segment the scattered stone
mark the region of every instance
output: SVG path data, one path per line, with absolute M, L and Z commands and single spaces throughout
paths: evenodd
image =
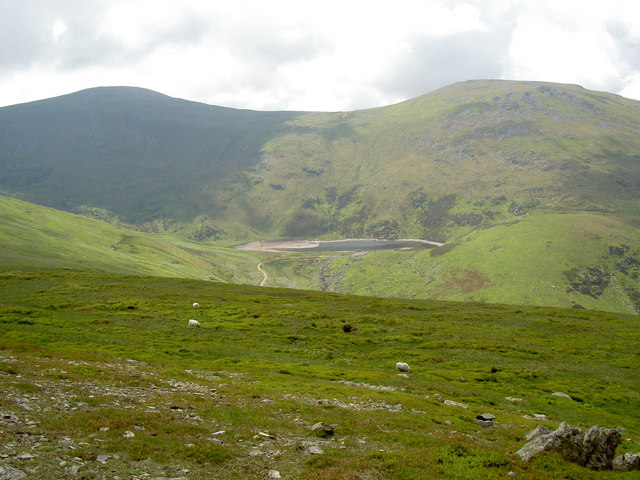
M 495 423 L 491 420 L 481 420 L 479 419 L 475 422 L 480 426 L 486 428 L 494 427 L 495 425 Z
M 409 379 L 410 378 L 407 374 L 403 373 L 398 373 L 400 374 L 396 374 L 400 377 L 405 379 Z
M 552 393 L 552 396 L 558 396 L 556 397 L 566 398 L 572 400 L 573 400 L 571 396 L 562 392 L 556 392 Z
M 563 422 L 556 431 L 546 433 L 540 431 L 523 447 L 516 453 L 524 461 L 528 462 L 536 455 L 544 451 L 554 451 L 560 453 L 566 461 L 570 461 L 594 470 L 611 470 L 616 448 L 621 441 L 620 429 L 605 429 L 594 425 L 585 433 Z
M 322 437 L 330 437 L 334 435 L 334 430 L 333 426 L 323 422 L 318 422 L 311 427 L 311 431 L 316 435 Z
M 522 398 L 512 397 L 509 396 L 505 397 L 505 400 L 512 402 L 522 402 L 523 400 Z
M 153 478 L 149 478 L 149 480 L 190 480 L 186 477 L 151 477 Z
M 516 473 L 512 471 L 509 471 L 507 474 L 507 476 L 514 477 L 516 476 Z
M 308 448 L 309 453 L 312 454 L 316 455 L 320 455 L 324 454 L 324 452 L 320 447 L 314 446 L 312 446 Z
M 105 464 L 111 457 L 111 455 L 99 455 L 96 457 L 96 461 L 100 463 Z
M 434 393 L 434 398 L 437 398 L 435 399 L 442 403 L 445 401 L 444 399 L 441 395 L 436 393 L 435 395 Z
M 630 452 L 614 458 L 612 465 L 613 470 L 620 471 L 625 471 L 640 470 L 640 453 L 630 453 Z
M 444 423 L 447 425 L 451 425 L 454 423 L 450 420 L 446 420 Z
M 77 449 L 78 445 L 69 438 L 67 437 L 63 437 L 58 440 L 58 444 L 59 446 L 73 449 Z
M 129 431 L 125 431 L 123 435 L 123 437 L 127 438 L 131 438 L 135 437 L 135 434 L 133 432 Z
M 281 477 L 281 475 L 279 471 L 275 470 L 269 470 L 268 473 L 268 478 L 273 479 L 280 479 Z
M 268 433 L 262 432 L 258 432 L 258 435 L 267 438 L 272 439 L 276 439 L 276 436 L 272 435 Z
M 102 427 L 98 430 L 101 432 L 107 432 L 109 431 L 109 427 Z
M 22 471 L 9 466 L 0 466 L 0 480 L 21 480 L 27 478 L 27 475 Z
M 144 431 L 145 429 L 145 427 L 141 425 L 134 425 L 134 429 L 140 431 Z
M 480 420 L 489 421 L 495 420 L 495 415 L 488 413 L 484 413 L 476 416 L 476 419 Z
M 75 475 L 77 474 L 82 466 L 83 465 L 72 465 L 68 470 L 70 474 Z
M 27 453 L 21 453 L 16 456 L 17 459 L 24 460 L 30 460 L 34 458 L 35 458 L 35 456 L 31 454 Z
M 465 409 L 469 406 L 463 403 L 446 399 L 442 402 L 446 405 L 453 406 L 457 406 Z

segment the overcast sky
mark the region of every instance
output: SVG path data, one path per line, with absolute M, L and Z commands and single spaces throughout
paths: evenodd
M 127 85 L 149 88 L 176 97 L 219 105 L 260 110 L 349 110 L 386 105 L 411 98 L 458 81 L 489 78 L 577 83 L 587 88 L 612 92 L 640 100 L 640 0 L 161 0 L 0 0 L 0 106 L 46 98 L 96 86 Z

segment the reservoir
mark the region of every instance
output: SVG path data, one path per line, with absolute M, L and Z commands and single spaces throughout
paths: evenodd
M 442 244 L 425 240 L 415 239 L 384 240 L 374 239 L 346 239 L 342 240 L 323 241 L 321 240 L 297 240 L 274 242 L 255 242 L 237 247 L 236 248 L 251 250 L 262 250 L 288 252 L 347 252 L 368 251 L 391 250 L 419 250 L 441 246 Z

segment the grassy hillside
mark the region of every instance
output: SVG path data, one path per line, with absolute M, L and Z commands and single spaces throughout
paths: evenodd
M 640 249 L 638 244 L 640 230 L 613 217 L 591 214 L 539 214 L 491 228 L 473 230 L 454 239 L 443 247 L 414 253 L 398 252 L 377 252 L 364 255 L 346 255 L 331 261 L 327 267 L 330 290 L 357 294 L 471 301 L 481 301 L 528 305 L 581 306 L 586 308 L 634 313 L 640 312 Z
M 264 146 L 260 160 L 250 173 L 254 185 L 248 193 L 261 216 L 269 219 L 276 232 L 296 236 L 312 233 L 348 236 L 417 237 L 445 241 L 467 226 L 485 226 L 513 219 L 532 211 L 628 213 L 638 218 L 637 188 L 640 184 L 640 143 L 636 134 L 640 124 L 640 103 L 612 95 L 589 91 L 577 86 L 527 82 L 479 81 L 456 84 L 394 106 L 346 113 L 302 115 L 286 124 L 297 128 L 278 134 Z
M 104 209 L 130 223 L 140 224 L 157 220 L 187 223 L 202 214 L 215 216 L 226 207 L 218 201 L 214 192 L 224 187 L 253 163 L 263 143 L 279 129 L 282 122 L 294 117 L 296 113 L 258 112 L 218 107 L 172 98 L 146 89 L 126 87 L 106 87 L 87 90 L 64 96 L 0 109 L 0 189 L 29 201 L 70 211 L 78 211 L 84 206 Z M 221 234 L 213 226 L 210 235 Z
M 536 214 L 505 224 L 483 229 L 469 229 L 440 248 L 415 252 L 395 251 L 364 253 L 284 253 L 254 252 L 179 239 L 175 235 L 143 233 L 118 227 L 96 220 L 0 196 L 0 264 L 18 266 L 39 266 L 142 275 L 152 275 L 200 279 L 246 284 L 298 288 L 387 297 L 497 302 L 519 305 L 580 306 L 591 309 L 635 313 L 640 312 L 640 252 L 637 241 L 640 232 L 619 219 L 595 214 Z M 260 262 L 267 278 L 256 268 Z
M 492 225 L 540 208 L 553 211 L 625 213 L 637 218 L 640 147 L 640 102 L 575 86 L 537 82 L 477 81 L 456 84 L 396 105 L 360 111 L 331 113 L 239 111 L 174 99 L 146 90 L 120 87 L 92 89 L 57 98 L 0 109 L 0 189 L 23 199 L 77 212 L 86 207 L 107 209 L 106 215 L 153 230 L 191 228 L 185 233 L 195 239 L 324 236 L 424 237 L 444 241 L 466 227 Z
M 121 228 L 99 221 L 6 197 L 0 196 L 0 264 L 16 266 L 35 266 L 92 270 L 126 274 L 166 276 L 205 279 L 228 282 L 257 284 L 262 279 L 255 266 L 262 258 L 256 253 L 186 241 L 169 235 L 147 234 Z
M 290 290 L 281 290 L 167 278 L 129 277 L 73 271 L 4 268 L 0 276 L 0 388 L 3 464 L 27 471 L 30 479 L 139 477 L 230 478 L 268 478 L 268 470 L 278 470 L 283 478 L 384 479 L 499 479 L 511 472 L 524 479 L 637 479 L 637 473 L 593 472 L 546 453 L 526 465 L 513 454 L 526 442 L 524 436 L 540 423 L 555 429 L 562 420 L 584 429 L 592 425 L 625 427 L 619 453 L 638 450 L 640 439 L 640 365 L 637 317 L 580 310 L 382 299 Z M 309 428 L 318 421 L 334 425 L 334 437 L 318 438 Z M 496 416 L 495 427 L 479 427 L 474 416 L 489 412 Z M 408 361 L 412 369 L 405 379 L 394 370 L 395 361 Z M 200 320 L 200 329 L 186 327 L 189 317 Z M 551 395 L 556 392 L 568 393 L 572 399 Z M 193 300 L 202 304 L 198 311 L 190 307 Z

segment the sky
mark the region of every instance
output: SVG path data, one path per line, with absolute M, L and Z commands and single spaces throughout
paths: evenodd
M 92 87 L 123 85 L 148 88 L 175 97 L 229 107 L 265 110 L 346 111 L 393 104 L 459 81 L 478 79 L 531 80 L 578 84 L 590 89 L 606 91 L 640 100 L 640 0 L 145 0 L 0 0 L 0 107 L 52 97 Z

